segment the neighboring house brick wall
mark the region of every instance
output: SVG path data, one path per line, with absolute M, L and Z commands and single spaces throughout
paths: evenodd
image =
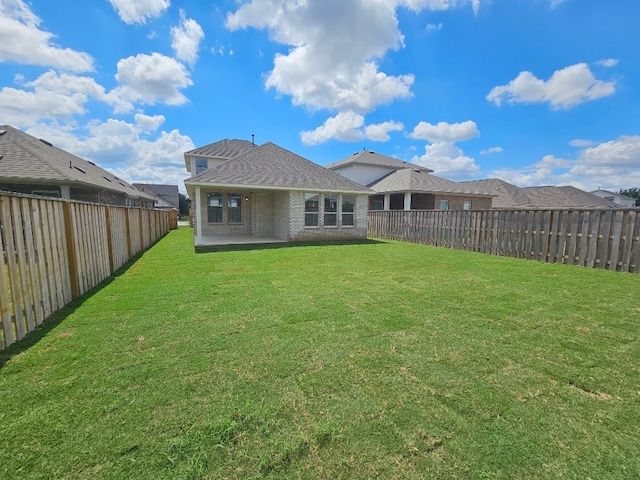
M 435 209 L 439 209 L 440 201 L 443 200 L 448 200 L 449 204 L 449 210 L 463 210 L 464 202 L 467 201 L 471 201 L 471 210 L 487 210 L 491 209 L 492 202 L 492 198 L 458 196 L 443 194 L 437 194 L 435 197 Z

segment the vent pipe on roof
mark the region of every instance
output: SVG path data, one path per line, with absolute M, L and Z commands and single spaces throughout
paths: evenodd
M 253 134 L 251 135 L 252 139 L 252 146 L 255 146 L 255 140 L 254 142 L 255 135 Z

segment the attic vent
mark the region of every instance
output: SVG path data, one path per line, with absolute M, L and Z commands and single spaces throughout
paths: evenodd
M 4 155 L 0 154 L 0 160 L 4 157 L 2 156 Z M 1 135 L 1 134 L 0 133 L 0 135 Z
M 370 154 L 374 154 L 376 152 L 370 151 L 369 152 Z
M 0 136 L 5 134 L 6 132 L 7 131 L 3 129 L 1 130 L 0 131 Z
M 126 185 L 121 182 L 119 182 L 120 185 L 126 188 Z
M 86 171 L 83 169 L 79 167 L 74 165 L 73 168 L 79 171 L 84 174 L 86 174 Z
M 419 169 L 413 169 L 414 172 L 419 173 L 422 171 Z
M 95 166 L 96 164 L 94 162 L 90 161 L 88 161 L 88 163 Z
M 52 143 L 45 140 L 41 138 L 39 140 L 43 143 L 49 146 L 53 146 L 53 144 Z
M 110 182 L 111 182 L 113 181 L 109 178 L 105 176 L 103 176 L 104 179 Z

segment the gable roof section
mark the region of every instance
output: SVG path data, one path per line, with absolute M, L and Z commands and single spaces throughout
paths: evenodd
M 491 194 L 464 186 L 459 183 L 436 176 L 420 169 L 404 168 L 406 169 L 397 170 L 370 185 L 370 188 L 379 193 L 407 192 L 422 193 L 443 193 L 459 195 L 481 196 L 490 197 Z
M 369 165 L 383 167 L 387 167 L 396 170 L 410 168 L 414 168 L 428 172 L 432 172 L 432 170 L 413 163 L 403 161 L 384 155 L 373 152 L 374 151 L 363 150 L 338 161 L 329 164 L 324 167 L 333 170 L 340 167 L 355 164 Z
M 37 184 L 71 185 L 81 188 L 103 189 L 117 192 L 133 197 L 145 198 L 151 201 L 152 197 L 138 190 L 120 178 L 90 162 L 57 147 L 50 143 L 32 136 L 13 127 L 5 125 L 0 127 L 0 145 L 0 179 L 6 182 L 27 182 Z
M 371 190 L 330 170 L 274 144 L 269 142 L 251 149 L 221 164 L 208 169 L 184 182 L 187 187 L 196 186 L 240 187 L 262 189 L 301 190 L 359 193 L 371 193 Z
M 460 183 L 469 187 L 495 196 L 492 202 L 492 208 L 497 209 L 510 209 L 533 208 L 527 195 L 523 192 L 521 188 L 517 186 L 497 178 L 462 182 Z
M 204 157 L 225 158 L 232 158 L 241 154 L 250 149 L 255 148 L 255 145 L 250 141 L 239 139 L 224 139 L 219 141 L 185 152 L 185 156 L 187 155 Z

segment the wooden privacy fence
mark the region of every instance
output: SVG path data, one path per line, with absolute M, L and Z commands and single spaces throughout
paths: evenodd
M 26 196 L 0 195 L 0 236 L 2 251 L 0 263 L 0 309 L 2 325 L 0 329 L 0 350 L 22 338 L 52 314 L 108 277 L 135 255 L 148 247 L 171 229 L 177 228 L 177 215 L 175 211 L 150 210 L 90 204 Z
M 640 273 L 640 210 L 631 209 L 617 210 L 493 210 L 471 211 L 371 211 L 368 216 L 368 237 L 397 240 L 541 261 L 553 263 L 562 263 L 627 272 Z

